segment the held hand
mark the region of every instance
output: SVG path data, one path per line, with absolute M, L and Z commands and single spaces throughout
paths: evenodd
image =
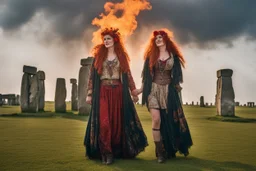
M 141 94 L 142 90 L 141 92 L 141 89 L 134 89 L 132 92 L 133 97 L 134 96 L 139 96 L 137 95 Z
M 179 92 L 183 89 L 182 88 L 179 84 L 175 86 L 177 91 Z
M 133 96 L 132 98 L 134 103 L 137 103 L 139 100 L 138 96 Z
M 86 103 L 90 104 L 91 106 L 92 102 L 92 97 L 91 96 L 87 96 L 86 99 Z

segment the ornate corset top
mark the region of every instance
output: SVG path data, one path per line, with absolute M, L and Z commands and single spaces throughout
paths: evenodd
M 171 71 L 173 67 L 174 61 L 174 60 L 173 56 L 172 56 L 167 59 L 163 61 L 159 59 L 157 61 L 155 65 L 154 70 L 153 82 L 157 83 L 158 84 L 165 85 L 170 83 L 171 81 Z
M 107 58 L 103 63 L 103 67 L 102 74 L 100 79 L 102 80 L 103 79 L 119 79 L 120 77 L 120 63 L 118 59 L 118 58 L 113 59 L 115 60 L 109 61 Z

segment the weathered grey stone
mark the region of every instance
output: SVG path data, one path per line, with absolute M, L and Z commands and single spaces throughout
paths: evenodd
M 90 67 L 94 59 L 93 57 L 87 57 L 89 58 L 85 58 L 81 59 L 80 64 L 83 66 L 88 66 L 89 65 Z
M 15 101 L 15 105 L 20 105 L 20 95 L 16 95 Z
M 38 83 L 39 79 L 38 81 L 38 77 L 39 76 L 35 75 L 31 77 L 30 82 L 29 100 L 29 112 L 33 112 L 34 113 L 38 112 L 38 102 L 39 88 Z
M 229 69 L 224 69 L 226 70 L 221 70 L 217 71 L 218 80 L 217 81 L 217 94 L 216 98 L 217 98 L 216 102 L 217 108 L 217 114 L 223 116 L 235 116 L 235 103 L 234 98 L 235 100 L 235 95 L 232 83 L 232 78 L 231 78 L 233 71 Z
M 17 105 L 16 102 L 16 95 L 14 94 L 1 94 L 0 102 L 3 106 L 3 104 L 12 106 L 13 105 Z
M 192 101 L 191 105 L 194 106 L 194 101 Z
M 38 71 L 37 74 L 39 79 L 38 82 L 38 92 L 39 90 L 38 95 L 38 110 L 40 111 L 44 111 L 45 103 L 45 81 L 44 83 L 45 77 L 45 73 L 42 71 Z
M 196 105 L 199 106 L 199 102 L 197 102 Z
M 89 58 L 89 57 L 85 59 L 82 59 L 81 61 L 81 65 L 83 65 L 80 69 L 79 73 L 78 88 L 78 105 L 79 115 L 88 115 L 90 111 L 91 106 L 90 105 L 86 103 L 87 89 L 88 79 L 92 62 L 93 62 L 93 58 Z
M 208 107 L 210 105 L 207 103 L 205 103 L 205 106 Z
M 239 102 L 235 102 L 235 106 L 241 106 L 239 105 L 240 103 Z
M 8 101 L 5 99 L 3 99 L 3 105 L 8 105 Z
M 28 66 L 24 65 L 23 68 L 23 72 L 26 73 L 33 75 L 35 75 L 37 72 L 37 68 L 36 67 Z
M 228 69 L 221 69 L 223 70 L 218 70 L 217 73 L 217 78 L 224 77 L 232 77 L 233 71 L 234 70 Z
M 66 97 L 66 86 L 65 79 L 63 78 L 57 78 L 56 88 L 55 95 L 55 112 L 66 112 L 66 101 L 65 103 Z
M 22 77 L 21 88 L 20 102 L 21 106 L 21 111 L 23 112 L 27 112 L 29 108 L 29 97 L 30 81 L 30 75 L 28 73 L 24 73 Z
M 204 96 L 201 96 L 200 99 L 200 107 L 205 107 L 204 100 Z
M 76 84 L 77 83 L 77 79 L 72 78 L 71 80 L 70 78 L 70 83 L 72 84 Z
M 37 73 L 39 81 L 40 80 L 45 80 L 45 72 L 43 71 L 38 71 Z
M 71 110 L 76 111 L 78 110 L 78 87 L 76 83 L 76 79 L 73 79 L 73 81 L 71 81 L 72 85 L 71 96 Z
M 16 98 L 16 95 L 14 94 L 2 94 L 2 98 L 7 99 L 12 99 Z
M 4 105 L 3 104 L 2 94 L 0 94 L 0 106 Z
M 247 106 L 250 107 L 254 107 L 254 104 L 256 103 L 252 102 L 247 102 Z

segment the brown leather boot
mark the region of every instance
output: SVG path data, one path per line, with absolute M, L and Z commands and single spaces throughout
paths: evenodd
M 162 141 L 158 141 L 160 142 L 155 142 L 155 146 L 157 154 L 157 157 L 158 163 L 163 163 L 165 160 L 163 152 L 163 148 L 162 145 L 163 147 Z
M 109 165 L 113 163 L 113 155 L 111 154 L 107 154 L 106 157 L 106 164 Z

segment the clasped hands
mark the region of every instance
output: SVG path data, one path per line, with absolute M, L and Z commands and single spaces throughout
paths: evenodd
M 141 89 L 135 89 L 130 93 L 132 94 L 132 98 L 134 103 L 138 102 L 139 99 L 138 96 L 142 91 Z

